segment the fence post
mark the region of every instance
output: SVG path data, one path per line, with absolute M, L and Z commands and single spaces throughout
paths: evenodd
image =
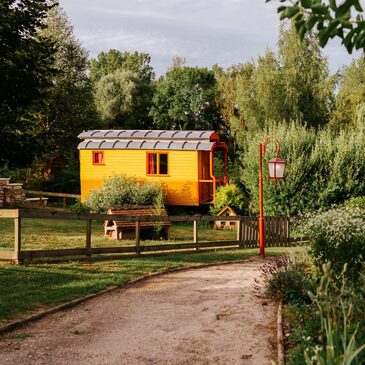
M 236 221 L 237 237 L 237 242 L 238 240 L 240 247 L 242 243 L 242 218 L 241 218 L 237 221 Z
M 140 244 L 140 222 L 138 219 L 135 223 L 135 233 L 136 247 L 136 251 L 139 256 L 141 251 Z
M 198 241 L 198 223 L 195 219 L 193 222 L 193 233 L 194 233 L 193 237 L 194 243 L 196 247 L 197 252 L 199 250 Z
M 17 263 L 21 263 L 21 219 L 19 216 L 19 212 L 18 210 L 18 215 L 15 219 L 14 217 L 14 246 L 15 260 Z
M 86 223 L 86 254 L 90 259 L 91 255 L 91 232 L 92 220 L 87 220 Z

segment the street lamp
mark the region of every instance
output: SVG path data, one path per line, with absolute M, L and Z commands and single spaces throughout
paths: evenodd
M 263 194 L 263 168 L 262 164 L 263 156 L 266 152 L 266 146 L 271 142 L 275 142 L 275 147 L 273 152 L 277 156 L 268 161 L 269 179 L 273 179 L 276 186 L 278 181 L 284 179 L 284 176 L 286 161 L 278 157 L 280 150 L 280 143 L 278 139 L 270 136 L 266 137 L 262 144 L 260 142 L 260 161 L 259 184 L 259 195 L 260 205 L 259 228 L 259 239 L 260 255 L 264 257 L 265 251 L 265 227 L 264 223 Z

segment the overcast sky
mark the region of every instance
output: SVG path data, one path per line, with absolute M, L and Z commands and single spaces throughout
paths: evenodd
M 60 4 L 66 12 L 74 27 L 75 34 L 89 52 L 90 56 L 94 57 L 100 52 L 113 48 L 121 50 L 146 52 L 151 55 L 151 62 L 158 76 L 163 74 L 171 63 L 173 56 L 185 57 L 188 65 L 211 66 L 216 63 L 224 67 L 234 64 L 248 61 L 265 52 L 266 48 L 276 49 L 279 24 L 279 18 L 276 12 L 278 1 L 267 3 L 263 0 L 71 0 L 60 0 Z M 343 64 L 349 64 L 352 58 L 338 42 L 330 41 L 324 52 L 328 56 L 331 70 L 335 71 Z

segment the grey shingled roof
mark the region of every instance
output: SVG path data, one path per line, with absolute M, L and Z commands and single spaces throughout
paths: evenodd
M 90 130 L 82 133 L 77 137 L 84 140 L 78 145 L 78 149 L 128 149 L 159 150 L 191 150 L 210 151 L 214 143 L 210 139 L 214 131 L 181 131 L 159 130 Z

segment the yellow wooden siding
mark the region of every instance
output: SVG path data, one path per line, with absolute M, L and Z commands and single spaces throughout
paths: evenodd
M 100 187 L 105 179 L 111 176 L 121 174 L 125 174 L 129 176 L 143 177 L 152 181 L 160 180 L 164 184 L 166 191 L 166 203 L 169 205 L 185 205 L 192 206 L 199 205 L 198 196 L 198 151 L 159 151 L 157 152 L 168 153 L 168 176 L 148 176 L 146 171 L 147 163 L 146 158 L 148 152 L 155 152 L 157 151 L 135 150 L 104 150 L 104 165 L 93 165 L 92 156 L 92 150 L 80 150 L 80 168 L 81 190 L 82 202 L 91 190 Z

